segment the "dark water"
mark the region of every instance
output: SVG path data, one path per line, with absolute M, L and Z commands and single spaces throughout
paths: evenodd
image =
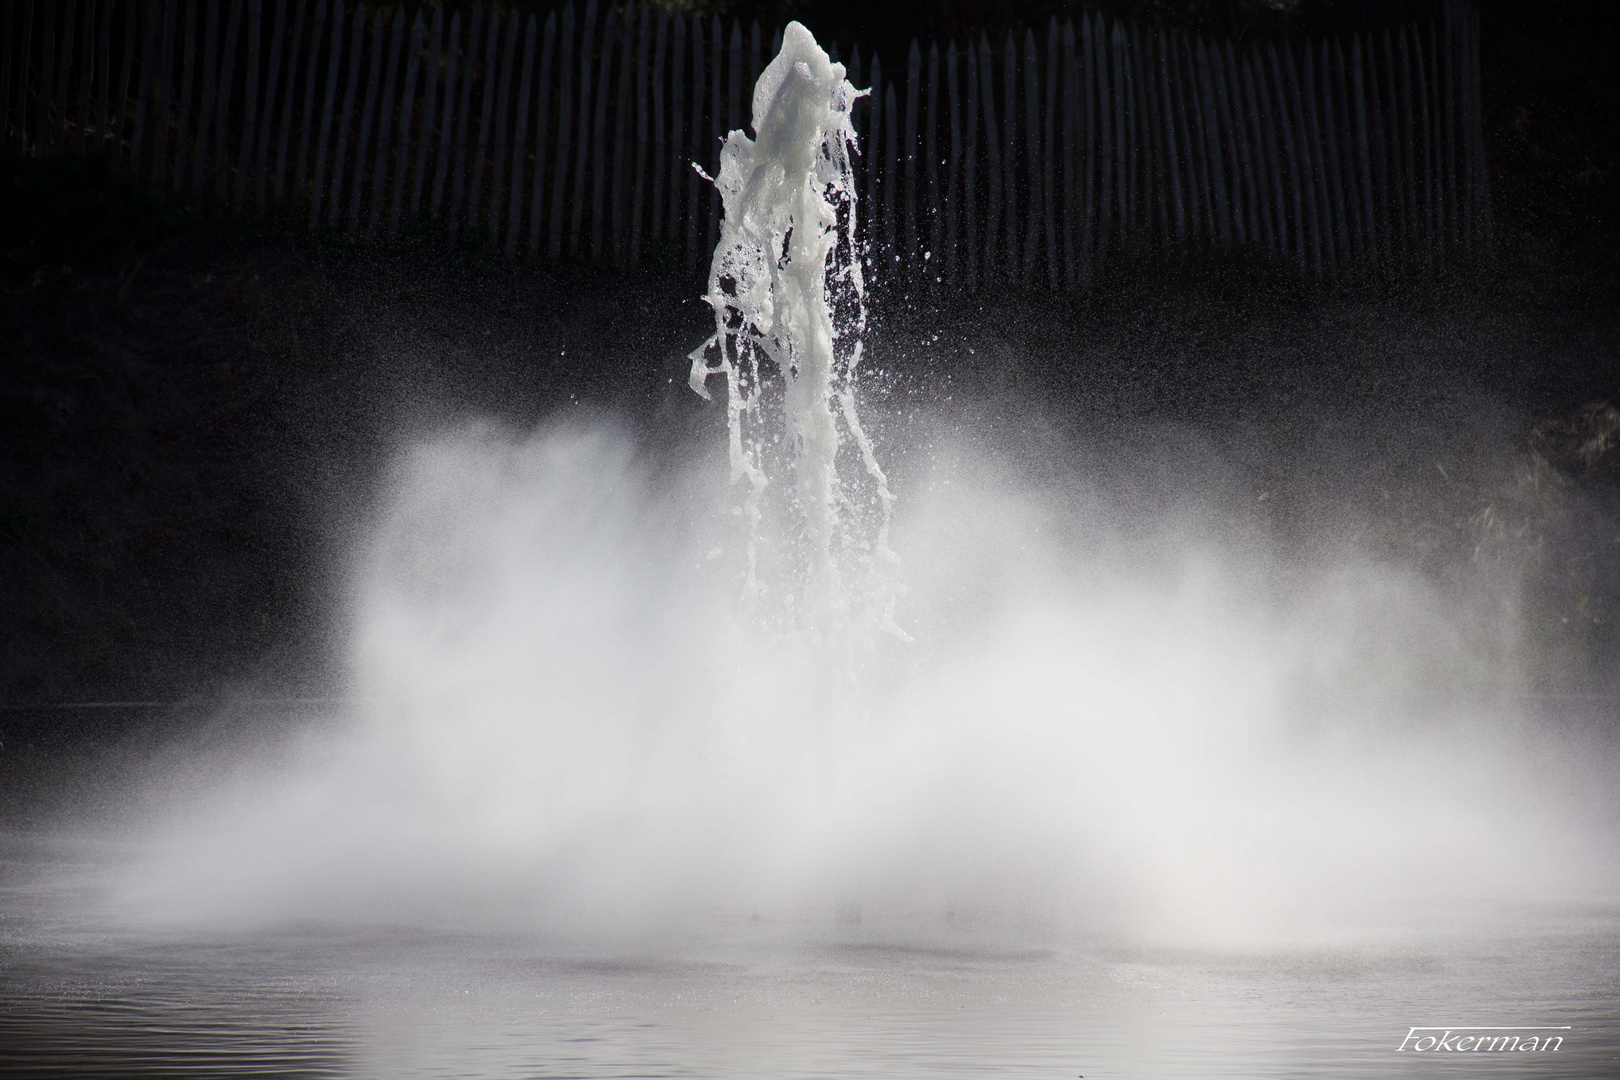
M 884 927 L 842 925 L 831 919 L 725 921 L 608 946 L 528 934 L 393 927 L 290 926 L 249 935 L 117 930 L 88 915 L 84 896 L 55 884 L 38 846 L 11 839 L 0 915 L 0 1075 L 368 1077 L 1141 1077 L 1488 1076 L 1589 1078 L 1620 1075 L 1620 903 L 1550 906 L 1357 934 L 1333 946 L 1180 950 L 1100 940 L 1032 941 L 985 926 L 963 929 L 921 917 Z M 1567 1025 L 1559 1051 L 1530 1053 L 1396 1052 L 1411 1027 L 1430 1025 Z

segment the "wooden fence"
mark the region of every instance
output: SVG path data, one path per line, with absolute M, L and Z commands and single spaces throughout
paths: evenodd
M 0 0 L 0 135 L 27 155 L 105 150 L 124 168 L 175 191 L 205 193 L 238 213 L 262 214 L 274 204 L 296 206 L 309 223 L 374 238 L 423 218 L 439 221 L 452 239 L 480 233 L 508 255 L 634 265 L 654 260 L 699 272 L 716 240 L 719 196 L 691 165 L 715 173 L 722 134 L 746 123 L 753 82 L 781 38 L 750 26 L 629 6 L 567 5 L 541 19 L 492 7 L 369 7 L 338 0 Z M 935 284 L 971 288 L 1007 281 L 1074 289 L 1129 247 L 1258 247 L 1318 278 L 1363 275 L 1393 264 L 1428 266 L 1474 259 L 1490 251 L 1491 215 L 1481 127 L 1477 15 L 1460 0 L 1445 0 L 1433 23 L 1306 42 L 1234 42 L 1091 17 L 990 41 L 913 44 L 898 66 L 853 51 L 847 62 L 853 82 L 873 89 L 859 108 L 861 213 L 874 263 Z

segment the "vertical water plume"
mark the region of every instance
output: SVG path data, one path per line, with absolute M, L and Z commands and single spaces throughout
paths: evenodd
M 851 614 L 851 602 L 861 598 L 877 626 L 893 630 L 892 605 L 872 584 L 894 557 L 888 542 L 893 495 L 856 410 L 855 380 L 862 353 L 865 307 L 852 155 L 856 148 L 850 110 L 861 95 L 801 24 L 787 26 L 780 51 L 755 83 L 752 115 L 756 138 L 734 130 L 725 142 L 717 184 L 725 212 L 710 271 L 707 299 L 715 313 L 715 334 L 693 353 L 690 386 L 707 399 L 709 377 L 725 379 L 731 479 L 748 483 L 742 507 L 748 533 L 744 603 L 756 604 L 762 591 L 758 560 L 763 506 L 772 471 L 790 470 L 793 484 L 784 493 L 790 508 L 802 582 L 779 595 L 797 626 L 823 636 L 830 624 Z M 780 378 L 781 410 L 765 408 L 771 368 Z M 839 474 L 840 449 L 859 457 L 861 476 Z M 788 460 L 777 464 L 777 447 Z

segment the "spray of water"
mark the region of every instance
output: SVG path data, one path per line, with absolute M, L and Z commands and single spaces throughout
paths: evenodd
M 1367 911 L 1410 917 L 1437 900 L 1519 897 L 1588 887 L 1594 839 L 1579 827 L 1565 760 L 1542 754 L 1514 707 L 1512 620 L 1489 620 L 1421 577 L 1340 542 L 1283 550 L 1265 542 L 1195 469 L 1178 466 L 1176 498 L 1150 502 L 1094 483 L 1069 445 L 1022 445 L 913 421 L 905 500 L 896 505 L 853 407 L 862 322 L 847 114 L 856 93 L 803 29 L 793 26 L 754 93 L 755 140 L 732 133 L 719 179 L 727 216 L 709 285 L 717 330 L 693 366 L 694 389 L 725 381 L 728 449 L 672 452 L 614 425 L 553 421 L 528 434 L 479 425 L 443 432 L 400 455 L 348 595 L 352 710 L 299 743 L 219 757 L 185 776 L 164 772 L 110 895 L 141 919 L 256 921 L 286 918 L 510 920 L 614 930 L 723 914 L 826 917 L 841 900 L 860 898 L 868 929 L 889 918 L 918 932 L 958 932 L 961 926 L 1119 928 L 1184 937 L 1297 932 Z M 847 694 L 827 696 L 827 653 L 794 642 L 860 623 L 859 579 L 888 564 L 892 505 L 900 620 L 916 640 L 883 635 Z M 794 596 L 785 636 L 772 637 L 736 598 Z M 747 559 L 709 558 L 734 541 L 744 517 Z

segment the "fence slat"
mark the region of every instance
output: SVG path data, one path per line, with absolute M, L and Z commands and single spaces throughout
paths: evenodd
M 73 151 L 82 151 L 85 145 L 89 114 L 90 94 L 95 72 L 94 61 L 96 0 L 86 0 L 84 7 L 84 21 L 77 79 L 77 105 L 74 128 Z M 4 111 L 0 108 L 0 130 L 4 125 Z M 4 28 L 10 33 L 9 19 Z M 192 50 L 188 47 L 188 64 Z M 104 7 L 110 0 L 101 0 Z
M 906 100 L 904 111 L 904 134 L 901 150 L 903 160 L 904 206 L 903 232 L 904 260 L 908 267 L 918 266 L 917 183 L 917 161 L 918 155 L 917 136 L 921 70 L 920 44 L 913 38 L 908 55 L 907 67 Z
M 644 6 L 641 10 L 635 78 L 636 94 L 636 144 L 629 228 L 628 248 L 625 258 L 629 266 L 639 265 L 650 136 L 649 127 L 649 65 L 651 45 L 651 22 L 649 10 Z M 757 53 L 757 23 L 755 29 L 756 57 Z M 654 205 L 658 201 L 655 192 Z
M 1466 75 L 1472 96 L 1467 118 L 1473 148 L 1474 178 L 1477 194 L 1474 207 L 1477 217 L 1478 241 L 1487 255 L 1494 249 L 1494 229 L 1488 168 L 1484 138 L 1483 111 L 1483 93 L 1480 68 L 1480 50 L 1481 16 L 1477 9 L 1470 9 L 1465 13 L 1469 28 L 1468 48 L 1465 54 Z
M 11 102 L 11 89 L 13 81 L 14 52 L 19 53 L 26 59 L 26 38 L 13 33 L 17 21 L 16 0 L 4 0 L 3 13 L 0 13 L 0 144 L 10 145 L 12 137 Z
M 987 172 L 987 190 L 984 240 L 981 256 L 984 279 L 987 285 L 997 280 L 998 244 L 1004 198 L 1000 141 L 994 88 L 992 52 L 986 35 L 981 33 L 979 47 L 979 68 L 982 111 L 985 132 L 984 149 Z
M 1001 120 L 1003 137 L 1001 158 L 1004 175 L 1004 196 L 1003 213 L 1006 254 L 1005 282 L 1016 282 L 1020 280 L 1021 256 L 1019 239 L 1018 186 L 1016 177 L 1017 149 L 1017 54 L 1013 36 L 1009 31 L 1002 52 L 1002 71 L 1003 107 Z
M 727 123 L 716 131 L 714 169 L 713 175 L 719 176 L 719 149 L 730 131 L 738 129 L 742 124 L 741 108 L 741 45 L 740 26 L 737 21 L 733 21 L 729 45 L 730 54 L 728 58 L 729 92 Z M 718 188 L 711 185 L 712 192 L 710 231 L 707 250 L 712 251 L 718 242 L 718 230 L 721 213 Z M 719 119 L 719 98 L 715 102 L 717 123 Z M 719 32 L 716 32 L 716 56 L 718 60 Z M 715 84 L 718 88 L 719 67 L 717 63 Z
M 1310 177 L 1309 197 L 1313 221 L 1312 238 L 1316 247 L 1319 276 L 1333 277 L 1336 272 L 1335 246 L 1319 112 L 1317 106 L 1315 67 L 1312 49 L 1308 43 L 1302 48 L 1303 63 L 1299 73 L 1299 83 L 1303 90 L 1302 109 L 1304 137 L 1303 144 L 1308 154 L 1308 170 Z M 1290 74 L 1293 75 L 1292 54 L 1290 50 Z
M 1276 116 L 1268 86 L 1264 57 L 1256 50 L 1245 55 L 1245 83 L 1260 135 L 1259 151 L 1264 166 L 1261 181 L 1266 190 L 1268 248 L 1285 260 L 1290 254 L 1283 187 L 1283 164 L 1279 151 Z
M 883 210 L 882 217 L 885 266 L 893 265 L 899 260 L 896 215 L 896 189 L 900 181 L 899 156 L 899 116 L 893 79 L 885 86 L 883 123 L 884 129 L 885 149 L 881 191 Z
M 355 103 L 361 73 L 366 25 L 366 9 L 357 2 L 349 29 L 349 56 L 346 75 L 343 105 L 339 116 L 337 133 L 333 147 L 333 169 L 329 194 L 328 227 L 336 227 L 341 213 L 343 182 L 347 158 L 349 123 L 355 112 Z
M 552 190 L 552 200 L 549 217 L 548 258 L 554 262 L 560 258 L 562 239 L 562 208 L 569 158 L 572 106 L 572 66 L 574 54 L 574 9 L 571 1 L 564 6 L 558 47 L 560 59 L 558 128 L 558 141 Z
M 1245 225 L 1249 242 L 1254 245 L 1265 243 L 1271 249 L 1270 233 L 1265 194 L 1262 185 L 1263 177 L 1257 167 L 1261 152 L 1258 132 L 1254 129 L 1254 107 L 1248 99 L 1244 84 L 1244 68 L 1229 41 L 1225 43 L 1226 82 L 1231 102 L 1237 156 L 1243 181 Z
M 253 156 L 254 201 L 257 212 L 262 217 L 266 207 L 269 165 L 269 152 L 274 124 L 275 108 L 280 87 L 281 54 L 284 35 L 287 0 L 277 0 L 273 22 L 265 90 L 257 124 L 258 134 L 256 147 L 244 147 L 244 156 L 251 152 Z
M 686 56 L 686 18 L 678 11 L 673 18 L 669 72 L 670 99 L 669 114 L 669 147 L 668 202 L 663 237 L 673 244 L 679 237 L 681 198 L 684 178 L 690 173 L 683 127 L 685 103 L 684 91 L 688 81 L 682 74 Z M 694 86 L 697 78 L 695 73 L 691 77 Z
M 1351 39 L 1350 67 L 1351 79 L 1351 94 L 1354 105 L 1356 152 L 1361 184 L 1363 237 L 1366 247 L 1363 260 L 1370 264 L 1376 259 L 1383 228 L 1375 216 L 1372 166 L 1374 153 L 1373 144 L 1369 137 L 1366 104 L 1366 84 L 1364 79 L 1361 37 L 1357 35 Z
M 544 207 L 543 199 L 549 129 L 551 74 L 556 48 L 557 18 L 555 10 L 548 15 L 544 25 L 538 81 L 539 93 L 537 112 L 537 129 L 530 200 L 529 225 L 526 253 L 532 256 L 539 254 L 539 240 Z
M 172 190 L 179 191 L 184 185 L 188 153 L 192 140 L 189 133 L 193 98 L 197 19 L 197 0 L 187 0 L 185 16 L 185 31 L 179 110 L 176 126 L 176 142 Z
M 1436 83 L 1440 90 L 1444 123 L 1442 138 L 1446 150 L 1445 175 L 1448 215 L 1447 242 L 1454 247 L 1460 246 L 1463 233 L 1460 211 L 1458 165 L 1458 125 L 1457 121 L 1459 81 L 1457 57 L 1455 6 L 1448 3 L 1442 10 L 1443 45 L 1439 50 L 1441 57 L 1441 76 Z
M 228 142 L 230 106 L 233 95 L 238 43 L 246 0 L 231 0 L 231 6 L 221 58 L 218 88 L 215 101 L 213 138 L 215 167 L 215 200 L 222 204 L 226 202 L 231 171 L 230 147 Z
M 374 21 L 370 70 L 366 100 L 355 159 L 354 182 L 351 197 L 349 231 L 369 237 L 376 227 L 387 167 L 388 134 L 392 118 L 392 98 L 402 46 L 404 23 L 404 8 L 395 8 L 391 21 L 380 11 Z M 366 199 L 367 165 L 370 161 L 371 197 Z M 370 134 L 375 121 L 376 149 L 371 151 Z M 370 212 L 362 227 L 362 215 L 369 201 Z M 379 80 L 386 60 L 386 76 Z
M 221 17 L 220 0 L 209 0 L 203 50 L 202 92 L 195 147 L 193 154 L 191 189 L 202 192 L 209 158 L 209 139 L 214 127 L 218 86 L 219 53 L 218 48 L 218 25 Z
M 719 176 L 718 157 L 720 145 L 726 133 L 722 130 L 721 95 L 722 69 L 722 27 L 718 15 L 711 18 L 710 37 L 711 48 L 710 111 L 710 149 L 700 156 L 712 171 L 710 175 Z M 720 199 L 718 188 L 708 183 L 708 213 L 703 254 L 713 251 L 717 242 L 720 212 Z
M 619 34 L 619 77 L 613 128 L 613 162 L 609 195 L 611 230 L 609 260 L 620 265 L 625 257 L 625 223 L 630 183 L 628 179 L 632 60 L 634 6 L 627 4 L 622 10 L 623 25 Z
M 1411 247 L 1410 216 L 1406 202 L 1406 166 L 1404 154 L 1406 135 L 1402 115 L 1403 95 L 1397 88 L 1403 75 L 1403 66 L 1399 61 L 1393 38 L 1386 27 L 1382 41 L 1384 56 L 1386 114 L 1384 124 L 1389 181 L 1390 220 L 1393 238 L 1398 237 L 1396 248 L 1405 257 Z
M 508 143 L 508 126 L 510 93 L 516 59 L 516 47 L 521 28 L 520 14 L 514 11 L 505 21 L 505 46 L 500 56 L 499 88 L 496 94 L 496 118 L 493 141 L 490 147 L 491 191 L 487 215 L 487 229 L 491 245 L 499 246 L 501 238 L 500 226 L 503 213 L 503 179 L 505 171 L 505 154 Z
M 481 3 L 475 3 L 463 46 L 463 61 L 454 135 L 454 160 L 452 168 L 450 188 L 450 201 L 446 211 L 449 238 L 452 244 L 457 240 L 466 190 L 466 161 L 469 148 L 470 106 L 474 83 L 479 77 L 478 58 L 483 9 Z
M 352 234 L 359 231 L 360 217 L 367 173 L 366 169 L 371 132 L 376 112 L 383 66 L 388 55 L 385 45 L 387 27 L 386 14 L 379 10 L 373 16 L 367 67 L 366 91 L 353 155 L 352 180 L 349 189 L 348 229 Z M 337 196 L 340 192 L 334 187 L 334 211 L 338 205 Z M 402 14 L 403 8 L 396 10 L 396 14 Z
M 310 0 L 298 0 L 286 69 L 286 88 L 280 111 L 281 120 L 276 141 L 276 159 L 273 172 L 274 181 L 270 189 L 270 198 L 279 202 L 285 195 L 286 172 L 290 149 L 293 111 L 299 98 L 297 77 L 304 54 L 303 45 Z M 310 97 L 310 89 L 306 87 L 304 98 Z M 308 65 L 313 70 L 313 51 Z M 320 13 L 317 9 L 316 20 L 318 26 Z
M 372 156 L 371 191 L 363 232 L 368 239 L 374 236 L 380 225 L 384 205 L 390 155 L 390 133 L 393 129 L 397 99 L 395 95 L 400 62 L 404 52 L 405 26 L 405 9 L 401 7 L 395 10 L 388 39 L 388 61 L 381 92 L 376 108 L 376 149 Z M 356 174 L 356 193 L 360 194 L 363 171 Z
M 510 191 L 504 249 L 509 258 L 516 254 L 521 227 L 523 174 L 526 163 L 526 140 L 538 24 L 534 16 L 530 14 L 524 29 L 524 50 L 521 74 L 519 78 L 519 99 L 509 185 Z
M 595 51 L 595 28 L 596 6 L 595 0 L 587 0 L 584 24 L 580 41 L 580 97 L 577 126 L 579 137 L 574 166 L 573 192 L 569 231 L 569 255 L 578 256 L 582 240 L 583 214 L 585 205 L 584 188 L 587 164 L 590 148 L 591 88 L 592 59 Z
M 926 83 L 927 88 L 923 126 L 924 195 L 924 212 L 928 218 L 927 249 L 924 254 L 924 277 L 931 286 L 941 284 L 944 231 L 942 209 L 943 193 L 940 182 L 939 126 L 940 53 L 936 42 L 930 44 Z
M 313 124 L 318 73 L 320 69 L 322 29 L 326 22 L 327 0 L 317 0 L 311 24 L 304 94 L 304 106 L 299 136 L 299 149 L 294 173 L 293 190 L 295 196 L 303 196 Z M 336 46 L 331 44 L 327 51 L 333 59 L 328 62 L 335 66 Z M 333 23 L 334 36 L 341 30 L 341 14 Z
M 689 277 L 694 274 L 698 258 L 698 196 L 700 179 L 694 167 L 701 152 L 703 65 L 703 22 L 700 16 L 689 21 L 692 38 L 692 100 L 688 132 L 687 159 L 683 162 L 681 174 L 686 183 L 687 197 L 686 225 L 684 251 L 686 271 Z
M 77 16 L 77 0 L 66 0 L 67 5 L 63 21 L 63 30 L 59 44 L 60 54 L 57 65 L 57 74 L 53 95 L 55 122 L 54 146 L 60 151 L 67 150 L 67 126 L 69 77 L 72 67 L 72 46 L 74 41 Z M 51 43 L 47 42 L 45 47 L 49 48 Z
M 144 175 L 142 148 L 150 99 L 156 74 L 158 44 L 162 21 L 162 5 L 158 2 L 152 2 L 143 14 L 143 31 L 141 37 L 140 67 L 135 99 L 135 117 L 130 139 L 130 172 L 138 177 Z M 49 75 L 48 69 L 41 85 L 38 106 L 37 141 L 43 151 L 47 130 L 45 119 L 46 97 L 44 91 Z M 46 33 L 51 33 L 50 21 L 54 14 L 54 0 L 46 0 Z M 51 53 L 47 49 L 45 54 L 48 62 Z
M 1434 167 L 1427 73 L 1420 36 L 1416 27 L 1408 27 L 1415 93 L 1416 105 L 1412 119 L 1416 122 L 1417 137 L 1412 140 L 1414 159 L 1422 164 L 1415 174 L 1421 179 L 1413 185 L 1422 184 L 1414 193 L 1420 233 L 1427 261 L 1435 257 L 1438 240 L 1435 224 Z
M 1045 247 L 1048 289 L 1056 291 L 1062 282 L 1062 266 L 1058 244 L 1059 231 L 1056 198 L 1056 120 L 1058 109 L 1057 93 L 1061 66 L 1059 47 L 1061 33 L 1055 15 L 1049 20 L 1045 61 L 1046 86 L 1044 104 L 1041 163 L 1041 190 L 1042 222 Z
M 40 71 L 35 98 L 36 119 L 35 124 L 35 155 L 42 155 L 48 152 L 52 128 L 51 111 L 54 86 L 56 29 L 56 0 L 45 0 L 44 17 L 39 53 L 40 59 Z M 149 68 L 151 64 L 143 64 L 143 68 Z
M 97 123 L 95 140 L 86 144 L 93 149 L 105 149 L 110 125 L 108 112 L 112 80 L 111 43 L 115 6 L 114 0 L 101 0 L 99 26 L 96 43 L 95 84 L 93 90 Z M 10 80 L 5 78 L 6 87 L 0 87 L 0 143 L 6 142 L 8 137 L 6 127 L 10 113 L 5 98 Z
M 1241 63 L 1228 41 L 1226 48 L 1226 63 L 1245 190 L 1247 227 L 1250 243 L 1257 245 L 1264 242 L 1271 251 L 1275 250 L 1266 197 L 1262 185 L 1263 176 L 1257 166 L 1261 152 L 1259 135 L 1253 124 L 1257 107 L 1253 100 L 1252 86 L 1245 86 L 1246 65 Z
M 1278 121 L 1279 137 L 1287 174 L 1287 178 L 1284 188 L 1292 214 L 1287 235 L 1291 236 L 1292 250 L 1297 268 L 1303 274 L 1307 268 L 1306 233 L 1303 211 L 1303 193 L 1304 185 L 1294 137 L 1295 122 L 1275 43 L 1267 43 L 1266 58 L 1270 74 L 1268 100 Z
M 396 129 L 398 146 L 394 168 L 394 181 L 388 221 L 388 236 L 393 237 L 398 235 L 406 188 L 416 92 L 416 85 L 425 44 L 425 29 L 420 9 L 410 27 L 406 73 L 399 97 L 399 115 Z M 428 113 L 424 113 L 419 143 L 425 147 L 428 139 Z
M 435 6 L 427 33 L 426 67 L 423 73 L 423 98 L 416 158 L 412 171 L 411 192 L 407 213 L 409 220 L 414 221 L 420 217 L 423 192 L 427 185 L 429 152 L 432 145 L 443 54 L 443 7 Z
M 452 144 L 455 140 L 455 123 L 458 86 L 467 81 L 467 76 L 461 72 L 461 58 L 463 38 L 460 13 L 456 11 L 451 18 L 444 43 L 445 73 L 439 129 L 439 143 L 435 158 L 434 178 L 428 213 L 429 218 L 439 219 L 452 158 Z
M 259 60 L 262 24 L 261 0 L 247 0 L 247 52 L 248 64 L 244 86 L 243 120 L 242 135 L 237 150 L 237 167 L 235 188 L 231 201 L 232 208 L 238 212 L 244 207 L 248 181 L 252 171 L 255 141 L 259 84 Z
M 26 152 L 28 148 L 28 127 L 30 74 L 34 26 L 35 0 L 24 0 L 22 30 L 18 39 L 17 74 L 17 97 L 14 114 L 13 141 L 18 148 Z M 132 58 L 133 52 L 135 17 L 134 3 L 130 1 L 127 11 L 128 30 L 125 37 L 125 56 Z
M 949 120 L 949 153 L 946 163 L 946 177 L 944 187 L 944 244 L 942 268 L 945 283 L 955 287 L 959 280 L 961 263 L 958 253 L 958 239 L 964 156 L 958 74 L 959 59 L 955 41 L 947 43 L 944 61 L 947 108 Z
M 1061 47 L 1062 107 L 1063 217 L 1061 225 L 1066 287 L 1072 291 L 1078 287 L 1083 276 L 1081 262 L 1085 248 L 1082 230 L 1090 229 L 1088 212 L 1084 207 L 1084 184 L 1078 173 L 1084 158 L 1081 153 L 1078 139 L 1083 129 L 1081 70 L 1073 18 L 1063 22 Z
M 1173 41 L 1168 33 L 1157 35 L 1156 52 L 1157 91 L 1163 118 L 1163 134 L 1165 158 L 1164 174 L 1169 188 L 1169 222 L 1170 234 L 1176 244 L 1184 244 L 1187 239 L 1187 216 L 1182 187 L 1182 156 L 1178 142 L 1177 121 L 1179 113 L 1172 93 L 1170 72 Z
M 1139 221 L 1145 235 L 1167 244 L 1169 235 L 1167 207 L 1165 201 L 1166 184 L 1161 175 L 1164 164 L 1160 116 L 1154 86 L 1151 36 L 1141 26 L 1132 24 L 1129 35 L 1132 52 L 1130 72 L 1132 93 L 1140 117 L 1138 138 L 1140 147 L 1137 188 Z
M 650 76 L 652 143 L 648 182 L 649 223 L 647 237 L 652 240 L 659 240 L 665 235 L 665 192 L 667 175 L 668 133 L 665 110 L 666 100 L 664 89 L 668 69 L 667 56 L 669 41 L 670 20 L 667 13 L 660 11 L 657 19 L 653 49 L 652 70 Z
M 472 175 L 467 188 L 464 222 L 467 228 L 475 232 L 479 228 L 485 164 L 491 150 L 490 139 L 494 107 L 498 87 L 500 31 L 503 21 L 500 11 L 492 6 L 490 11 L 483 50 L 483 61 L 477 142 L 473 158 Z M 456 236 L 454 219 L 452 219 L 452 237 Z M 474 70 L 469 63 L 469 75 Z
M 23 6 L 22 29 L 17 39 L 16 76 L 16 100 L 8 117 L 11 122 L 11 142 L 22 152 L 28 152 L 28 128 L 30 72 L 32 51 L 35 0 L 21 0 Z M 134 42 L 134 7 L 132 3 L 127 9 L 131 29 L 125 35 L 125 43 Z M 125 54 L 130 54 L 130 44 L 125 44 Z
M 323 102 L 320 132 L 316 147 L 311 204 L 310 223 L 312 227 L 319 223 L 325 188 L 326 164 L 336 90 L 339 81 L 345 19 L 344 0 L 335 0 L 332 10 L 332 26 L 327 62 L 327 79 Z
M 1026 286 L 1033 284 L 1040 258 L 1040 243 L 1043 232 L 1042 225 L 1045 215 L 1041 142 L 1040 104 L 1038 58 L 1033 32 L 1027 29 L 1022 56 L 1024 105 L 1024 143 L 1027 192 L 1023 266 L 1023 280 Z
M 610 98 L 610 80 L 614 55 L 619 43 L 620 8 L 610 5 L 604 24 L 593 114 L 591 142 L 591 230 L 589 256 L 594 263 L 605 261 L 603 255 L 607 189 L 611 180 L 609 169 L 608 107 Z

